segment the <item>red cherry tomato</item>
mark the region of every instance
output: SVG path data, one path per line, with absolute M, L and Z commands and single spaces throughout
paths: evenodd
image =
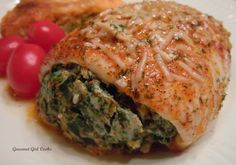
M 16 94 L 18 96 L 27 98 L 31 98 L 35 97 L 40 87 L 39 76 L 40 69 L 46 54 L 44 50 L 40 47 L 38 45 L 30 44 L 25 43 L 25 44 L 20 45 L 14 52 L 10 58 L 8 63 L 7 70 L 7 76 L 9 84 Z
M 11 55 L 16 48 L 24 42 L 24 39 L 19 36 L 11 36 L 4 38 L 0 39 L 0 76 L 6 76 L 6 70 L 8 61 Z
M 28 32 L 28 40 L 31 44 L 32 43 L 40 45 L 47 53 L 51 48 L 51 47 L 61 40 L 65 35 L 65 33 L 63 29 L 61 28 L 56 24 L 49 21 L 39 21 L 34 23 L 29 27 Z

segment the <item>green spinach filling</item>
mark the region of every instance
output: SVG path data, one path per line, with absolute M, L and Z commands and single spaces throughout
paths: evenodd
M 54 65 L 49 73 L 44 76 L 41 83 L 41 87 L 37 102 L 41 116 L 47 119 L 47 121 L 56 126 L 61 128 L 66 135 L 87 148 L 92 148 L 96 147 L 101 150 L 107 151 L 105 150 L 119 149 L 126 152 L 134 152 L 139 151 L 144 152 L 148 152 L 153 144 L 159 144 L 168 145 L 177 134 L 175 127 L 168 121 L 164 119 L 157 114 L 150 111 L 148 107 L 134 103 L 132 99 L 124 94 L 119 92 L 114 86 L 101 82 L 96 76 L 96 75 L 74 63 L 71 63 L 66 65 L 60 64 Z

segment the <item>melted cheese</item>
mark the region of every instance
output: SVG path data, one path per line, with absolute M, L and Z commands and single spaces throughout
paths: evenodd
M 204 80 L 204 78 L 197 73 L 190 67 L 188 65 L 181 61 L 178 61 L 179 66 L 183 68 L 187 73 L 195 79 L 201 82 L 205 81 Z
M 150 53 L 149 50 L 148 50 L 145 48 L 146 51 L 145 51 L 141 60 L 138 65 L 136 72 L 133 79 L 132 80 L 132 88 L 135 89 L 138 83 L 142 78 L 144 71 L 148 56 L 147 53 Z
M 107 45 L 103 45 L 99 43 L 98 42 L 98 47 L 102 49 L 102 51 L 106 53 L 107 56 L 111 59 L 119 66 L 123 69 L 125 69 L 125 67 L 126 67 L 124 63 L 120 58 L 118 55 L 114 55 L 114 52 L 110 51 L 108 46 Z
M 168 80 L 172 80 L 172 78 L 169 70 L 167 66 L 164 62 L 162 58 L 158 53 L 158 51 L 155 56 L 156 61 L 158 64 L 160 68 L 164 74 L 167 78 Z
M 175 31 L 171 31 L 171 33 L 170 31 L 164 40 L 160 45 L 161 50 L 162 49 L 165 49 L 170 43 L 174 37 L 175 33 Z

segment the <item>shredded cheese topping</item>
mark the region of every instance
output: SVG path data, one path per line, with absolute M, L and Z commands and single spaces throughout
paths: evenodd
M 134 78 L 133 80 L 132 78 L 132 88 L 135 89 L 138 83 L 142 78 L 144 71 L 148 56 L 147 54 L 150 53 L 148 49 L 144 48 L 145 50 L 145 51 L 141 60 L 138 65 Z
M 146 53 L 141 53 L 143 57 L 139 57 L 137 50 L 138 47 L 144 47 L 149 45 L 154 55 L 154 58 L 160 70 L 169 82 L 174 80 L 184 82 L 191 80 L 183 74 L 181 75 L 170 70 L 168 64 L 174 62 L 191 77 L 199 82 L 203 82 L 204 78 L 196 69 L 196 64 L 188 58 L 179 58 L 179 56 L 184 56 L 194 49 L 194 38 L 200 29 L 196 27 L 196 31 L 191 38 L 188 30 L 184 30 L 176 26 L 182 21 L 191 22 L 194 26 L 199 23 L 193 18 L 191 16 L 183 17 L 178 14 L 172 16 L 172 24 L 169 24 L 168 19 L 168 14 L 161 10 L 157 12 L 155 10 L 149 11 L 142 10 L 142 5 L 137 4 L 137 8 L 140 8 L 140 11 L 133 11 L 131 15 L 130 11 L 122 13 L 118 10 L 108 10 L 100 14 L 98 18 L 94 20 L 94 25 L 81 30 L 81 33 L 86 33 L 86 36 L 92 40 L 84 43 L 85 47 L 90 47 L 94 49 L 99 48 L 122 69 L 132 66 L 138 58 L 142 58 L 140 62 L 137 66 L 135 71 L 133 71 L 132 82 L 132 88 L 135 88 L 141 79 L 142 75 L 145 71 L 145 67 L 148 57 Z M 105 38 L 108 36 L 115 38 L 125 46 L 126 50 L 125 50 L 129 56 L 124 58 L 117 54 L 115 49 L 109 44 L 104 44 L 104 41 L 98 38 Z M 144 42 L 143 37 L 138 37 L 142 34 L 148 36 L 147 44 Z M 205 23 L 204 25 L 206 29 L 213 30 Z M 180 50 L 183 54 L 176 54 L 173 52 Z M 172 48 L 168 47 L 173 44 L 176 45 Z M 165 31 L 170 28 L 172 30 Z M 206 21 L 208 20 L 203 16 Z
M 159 55 L 161 54 L 156 53 L 155 57 L 157 62 L 159 65 L 159 66 L 163 72 L 165 76 L 166 76 L 168 80 L 172 80 L 172 78 L 169 70 L 167 66 L 164 62 L 161 56 Z
M 181 61 L 178 61 L 179 66 L 183 68 L 186 72 L 188 72 L 190 76 L 191 76 L 195 79 L 201 82 L 205 81 L 204 80 L 204 78 L 197 73 L 190 67 L 188 65 Z

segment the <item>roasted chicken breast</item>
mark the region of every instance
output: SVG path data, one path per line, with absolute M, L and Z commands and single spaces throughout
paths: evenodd
M 122 0 L 47 0 L 21 0 L 19 4 L 17 4 L 15 8 L 8 12 L 3 18 L 1 24 L 1 32 L 2 36 L 16 35 L 16 34 L 24 36 L 28 35 L 26 31 L 30 24 L 36 21 L 43 20 L 49 20 L 54 22 L 60 25 L 67 31 L 71 31 L 76 27 L 81 26 L 86 19 L 93 16 L 102 11 L 109 8 L 117 7 L 123 4 Z
M 152 1 L 125 5 L 115 9 L 108 9 L 89 22 L 86 27 L 73 31 L 50 52 L 41 70 L 41 89 L 37 99 L 38 110 L 40 115 L 44 120 L 61 129 L 65 136 L 77 142 L 92 152 L 104 152 L 112 150 L 118 150 L 124 152 L 149 152 L 153 144 L 163 144 L 172 149 L 184 149 L 196 141 L 205 131 L 210 121 L 218 114 L 225 96 L 225 90 L 228 84 L 230 76 L 230 66 L 231 58 L 230 53 L 231 45 L 229 39 L 230 33 L 225 30 L 221 22 L 190 7 L 173 2 L 161 1 Z

